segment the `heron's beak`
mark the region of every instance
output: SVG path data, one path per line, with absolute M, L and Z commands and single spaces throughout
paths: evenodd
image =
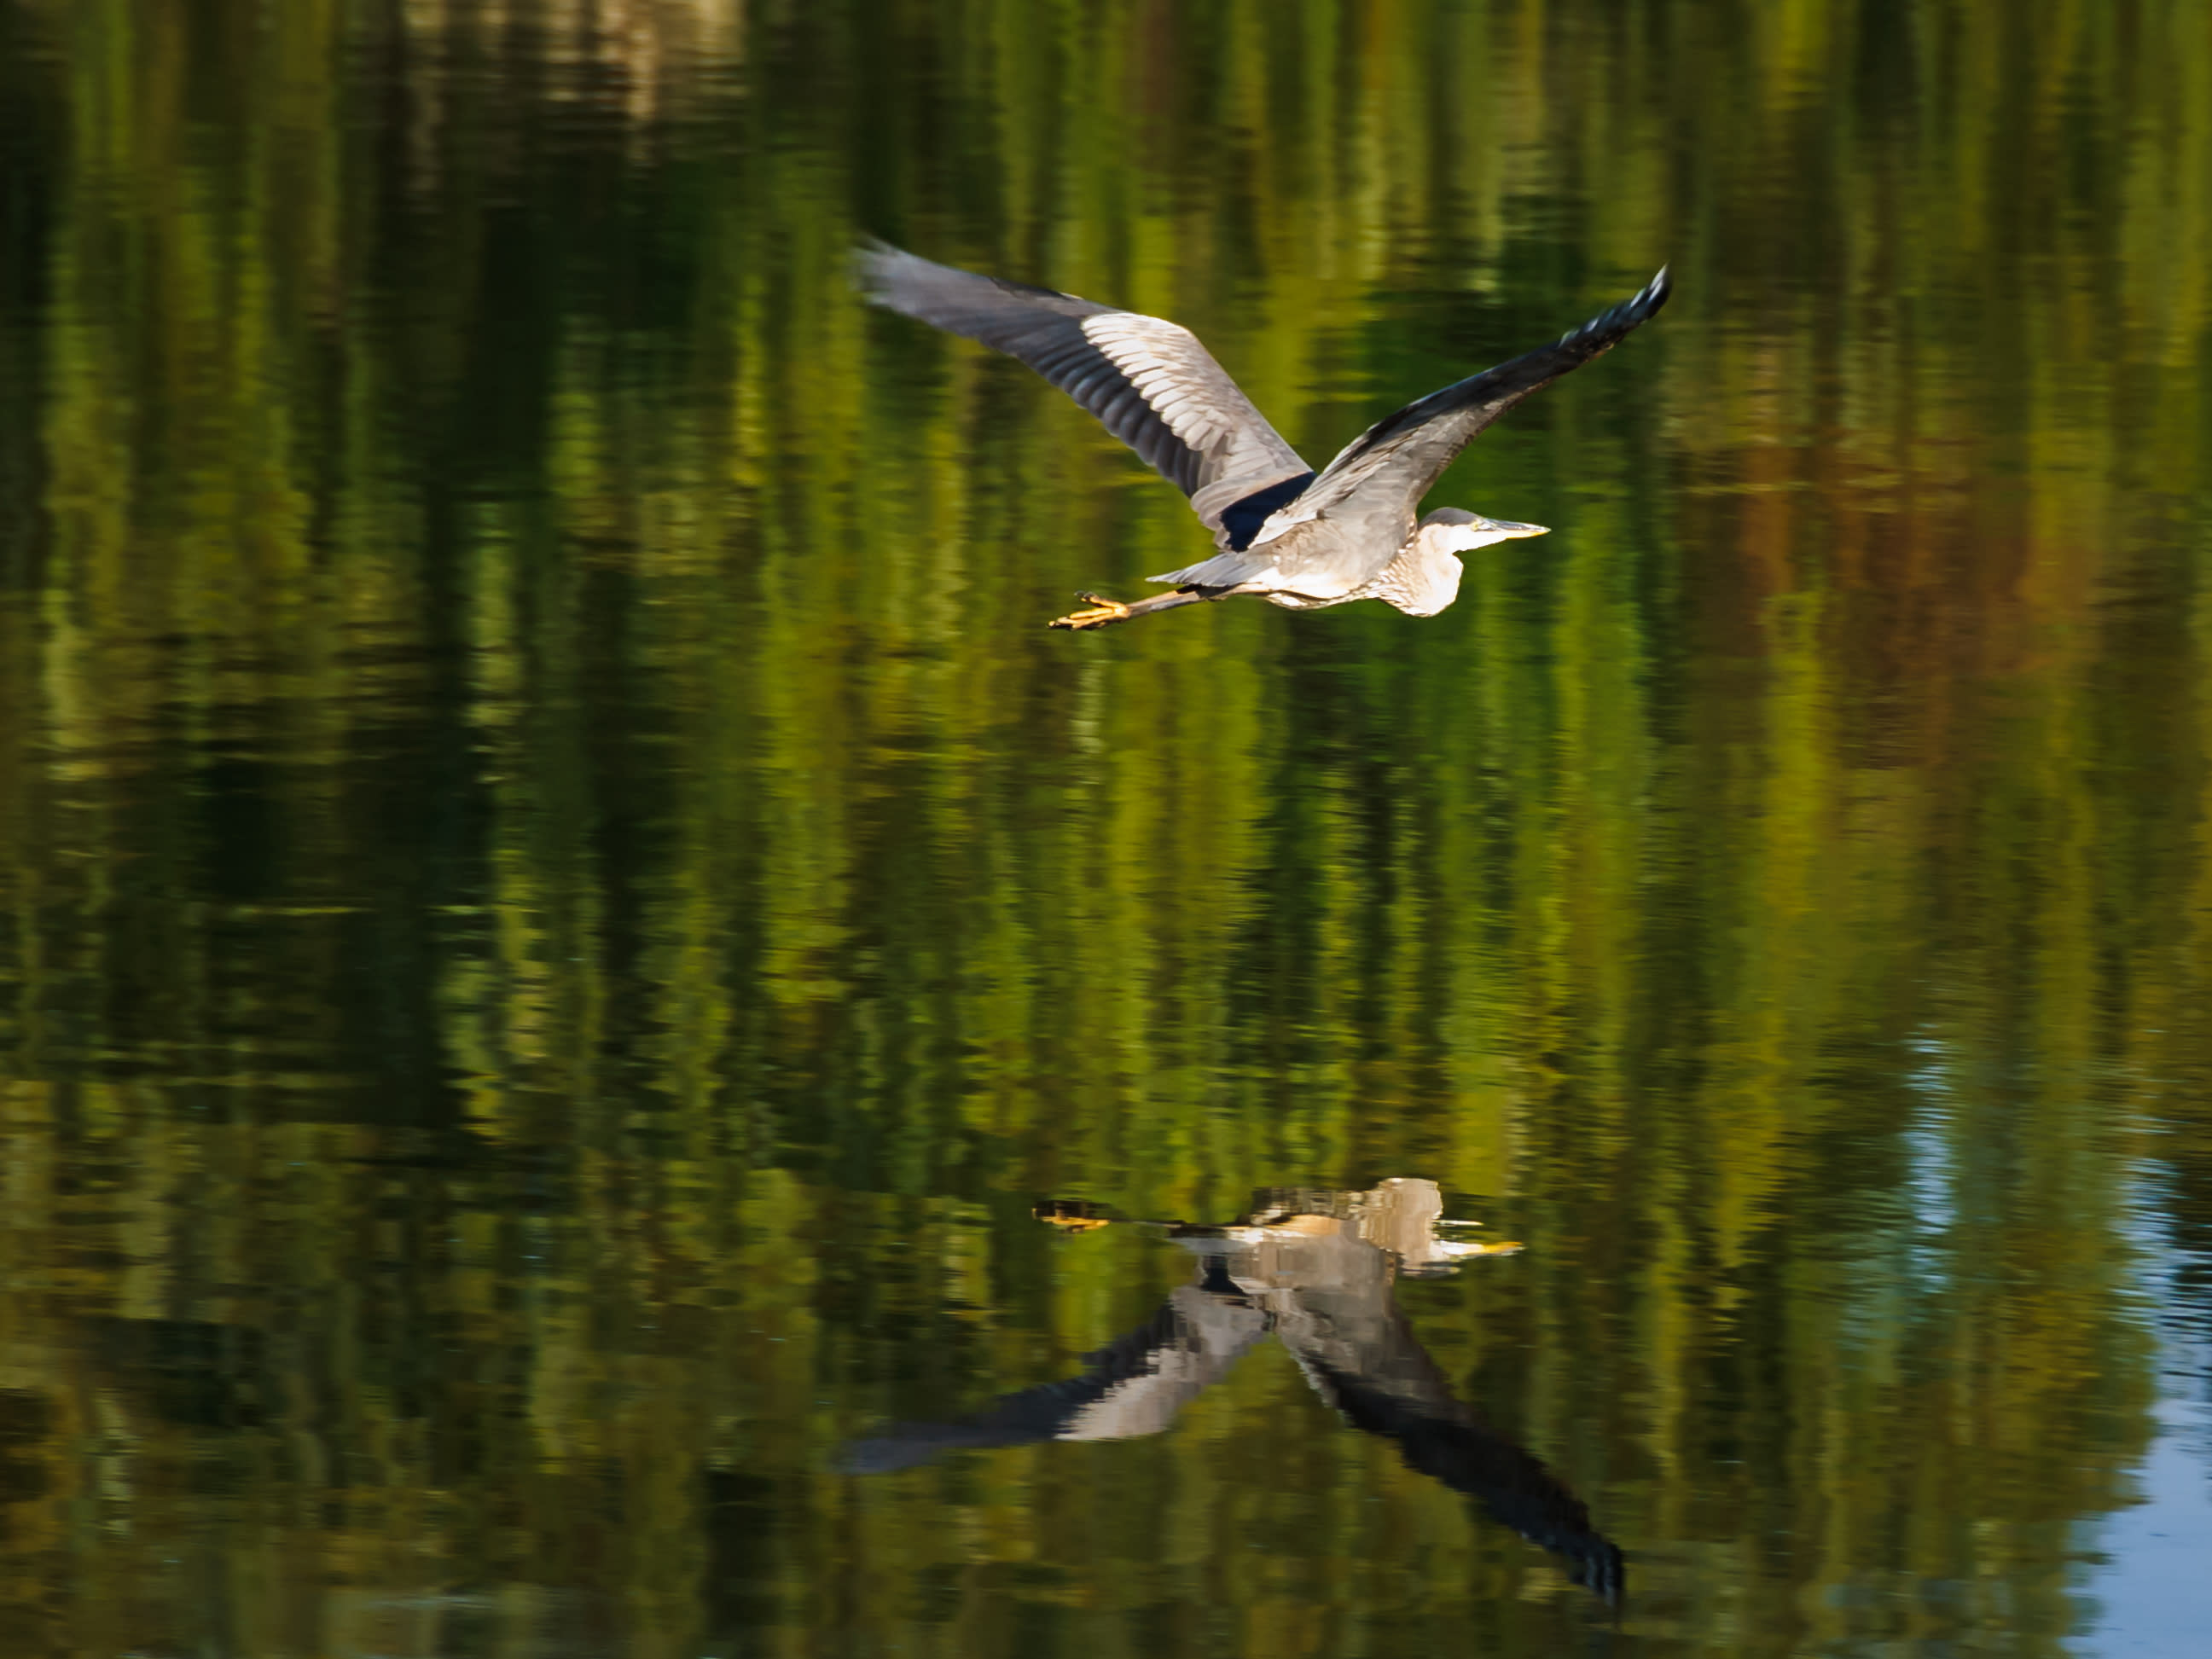
M 1502 538 L 1526 538 L 1550 533 L 1549 527 L 1537 525 L 1519 523 L 1510 521 L 1492 521 L 1492 529 L 1504 533 Z

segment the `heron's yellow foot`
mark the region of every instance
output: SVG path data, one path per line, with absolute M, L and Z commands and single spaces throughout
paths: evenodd
M 1048 625 L 1053 629 L 1088 629 L 1099 628 L 1127 619 L 1132 614 L 1128 606 L 1092 592 L 1084 592 L 1076 595 L 1091 607 L 1053 620 Z

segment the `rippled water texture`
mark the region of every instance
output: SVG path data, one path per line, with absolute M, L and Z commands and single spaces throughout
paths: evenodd
M 0 1633 L 7 1655 L 1174 1656 L 2191 1654 L 2212 1619 L 2212 23 L 2189 0 L 1767 0 L 1699 4 L 1450 0 L 23 0 L 0 16 Z M 1209 546 L 1177 495 L 1022 368 L 855 301 L 846 262 L 860 235 L 1185 321 L 1313 459 L 1407 398 L 1558 333 L 1674 264 L 1669 309 L 1483 438 L 1430 498 L 1555 529 L 1479 555 L 1439 618 L 1224 603 L 1077 636 L 1042 628 L 1085 586 L 1127 595 Z

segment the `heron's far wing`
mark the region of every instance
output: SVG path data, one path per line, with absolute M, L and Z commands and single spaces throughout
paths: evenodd
M 1039 1441 L 1132 1438 L 1167 1429 L 1183 1405 L 1220 1377 L 1267 1331 L 1267 1316 L 1237 1296 L 1221 1296 L 1191 1285 L 1179 1289 L 1146 1324 L 1086 1356 L 1088 1368 L 1082 1375 L 1005 1395 L 981 1412 L 954 1422 L 897 1424 L 884 1434 L 855 1441 L 846 1448 L 842 1464 L 851 1474 L 878 1474 L 907 1468 L 951 1450 L 1032 1443 Z
M 1626 1574 L 1621 1550 L 1592 1526 L 1587 1507 L 1541 1461 L 1449 1397 L 1425 1399 L 1375 1384 L 1374 1379 L 1309 1363 L 1304 1368 L 1320 1390 L 1354 1427 L 1396 1442 L 1406 1465 L 1475 1500 L 1491 1516 L 1537 1546 L 1566 1559 L 1571 1578 L 1607 1600 L 1618 1600 Z
M 1461 1401 L 1412 1330 L 1386 1286 L 1377 1294 L 1358 1295 L 1325 1290 L 1301 1293 L 1296 1309 L 1277 1309 L 1276 1331 L 1315 1389 L 1356 1428 L 1395 1442 L 1407 1466 L 1475 1500 L 1492 1517 L 1568 1563 L 1571 1577 L 1610 1601 L 1619 1598 L 1625 1577 L 1621 1551 L 1593 1527 L 1586 1506 L 1543 1462 Z
M 855 256 L 860 283 L 875 302 L 1015 356 L 1064 391 L 1187 495 L 1223 546 L 1241 545 L 1285 495 L 1285 486 L 1312 478 L 1312 470 L 1272 427 L 1191 331 L 1164 319 L 1105 307 L 1068 295 L 944 266 L 882 243 L 871 243 Z M 1267 496 L 1265 509 L 1237 509 L 1255 496 Z
M 1409 526 L 1418 502 L 1460 452 L 1490 423 L 1525 398 L 1613 346 L 1662 308 L 1672 291 L 1669 274 L 1663 267 L 1643 291 L 1553 342 L 1416 400 L 1375 424 L 1340 453 L 1286 511 L 1269 520 L 1264 533 L 1271 537 L 1306 520 L 1324 516 L 1359 491 L 1401 507 Z

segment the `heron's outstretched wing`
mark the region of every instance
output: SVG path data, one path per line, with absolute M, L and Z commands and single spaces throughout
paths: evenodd
M 1671 289 L 1664 268 L 1644 290 L 1560 339 L 1419 399 L 1376 423 L 1340 453 L 1317 477 L 1269 502 L 1262 524 L 1206 561 L 1147 580 L 1206 588 L 1228 588 L 1255 581 L 1320 599 L 1342 597 L 1372 580 L 1392 562 L 1415 528 L 1417 505 L 1451 461 L 1483 428 L 1527 396 L 1608 349 L 1662 307 Z
M 848 1446 L 842 1462 L 850 1474 L 880 1474 L 908 1468 L 949 1451 L 1040 1442 L 1129 1438 L 1158 1433 L 1168 1427 L 1185 1403 L 1220 1378 L 1267 1330 L 1267 1316 L 1240 1297 L 1190 1285 L 1178 1289 L 1148 1323 L 1085 1357 L 1089 1368 L 1079 1376 L 1006 1395 L 971 1417 L 951 1422 L 903 1424 Z
M 1354 1427 L 1396 1442 L 1406 1465 L 1475 1500 L 1492 1517 L 1539 1547 L 1566 1559 L 1571 1577 L 1610 1601 L 1620 1599 L 1626 1571 L 1621 1550 L 1592 1527 L 1587 1507 L 1539 1459 L 1444 1392 L 1425 1395 L 1376 1384 L 1373 1378 L 1309 1364 L 1305 1373 Z
M 1265 527 L 1270 537 L 1310 519 L 1330 516 L 1358 496 L 1361 514 L 1386 507 L 1402 516 L 1409 532 L 1419 501 L 1453 459 L 1483 429 L 1522 399 L 1613 346 L 1663 307 L 1672 289 L 1668 271 L 1663 267 L 1643 291 L 1552 343 L 1416 400 L 1376 423 L 1333 459 L 1316 479 Z
M 1313 477 L 1312 470 L 1273 428 L 1190 331 L 1160 319 L 1099 305 L 1074 296 L 939 265 L 883 243 L 861 247 L 856 264 L 863 289 L 878 303 L 1015 356 L 1062 389 L 1185 494 L 1224 548 L 1244 546 L 1267 516 Z
M 1475 1500 L 1492 1517 L 1568 1562 L 1571 1577 L 1608 1600 L 1618 1600 L 1626 1577 L 1622 1553 L 1592 1526 L 1585 1504 L 1537 1458 L 1459 1400 L 1398 1309 L 1384 1279 L 1370 1283 L 1310 1290 L 1299 1295 L 1295 1306 L 1277 1309 L 1276 1331 L 1314 1388 L 1355 1427 L 1396 1443 L 1407 1466 Z

